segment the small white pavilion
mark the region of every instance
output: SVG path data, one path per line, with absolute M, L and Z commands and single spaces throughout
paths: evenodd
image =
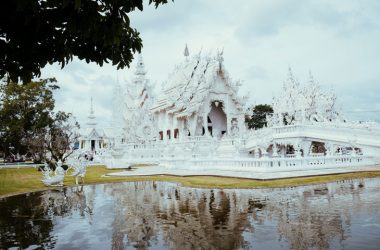
M 108 141 L 104 139 L 108 137 L 106 136 L 103 130 L 97 128 L 97 123 L 95 114 L 94 113 L 92 96 L 91 99 L 91 104 L 90 113 L 88 117 L 88 120 L 84 127 L 81 131 L 80 143 L 79 148 L 84 151 L 86 151 L 95 152 L 100 150 L 105 147 Z

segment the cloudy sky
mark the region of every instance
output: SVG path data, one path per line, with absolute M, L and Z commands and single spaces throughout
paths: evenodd
M 173 69 L 174 65 L 183 59 L 183 51 L 186 43 L 191 53 L 214 51 L 224 48 L 224 59 L 225 65 L 232 78 L 243 82 L 241 93 L 249 92 L 251 103 L 271 103 L 273 95 L 277 95 L 287 75 L 288 68 L 291 67 L 297 79 L 305 83 L 311 70 L 315 79 L 327 90 L 332 88 L 338 96 L 338 101 L 346 117 L 353 119 L 380 120 L 380 1 L 376 0 L 256 0 L 176 0 L 155 10 L 152 6 L 146 6 L 143 12 L 137 11 L 130 15 L 132 26 L 140 31 L 144 46 L 143 55 L 149 79 L 158 87 Z M 42 77 L 56 77 L 61 88 L 56 94 L 57 109 L 73 113 L 81 124 L 85 123 L 90 107 L 90 97 L 94 97 L 94 108 L 100 124 L 107 126 L 111 120 L 112 92 L 117 76 L 121 84 L 132 77 L 133 69 L 118 70 L 110 65 L 100 66 L 75 60 L 62 70 L 59 65 L 48 66 L 42 72 Z

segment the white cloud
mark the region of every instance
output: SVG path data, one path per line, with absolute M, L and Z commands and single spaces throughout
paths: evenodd
M 333 88 L 337 93 L 340 102 L 349 117 L 361 119 L 374 119 L 380 121 L 380 112 L 366 112 L 362 110 L 371 110 L 375 111 L 380 109 L 379 61 L 380 49 L 380 2 L 376 0 L 306 1 L 287 0 L 249 1 L 240 0 L 234 1 L 221 0 L 215 1 L 198 0 L 190 1 L 177 0 L 159 8 L 145 7 L 143 12 L 137 11 L 130 16 L 132 25 L 140 31 L 144 44 L 143 53 L 149 78 L 154 82 L 161 83 L 173 69 L 175 63 L 183 59 L 183 49 L 187 42 L 191 53 L 196 53 L 200 50 L 206 51 L 224 48 L 225 64 L 232 78 L 243 81 L 242 90 L 251 92 L 251 100 L 261 103 L 270 103 L 273 95 L 278 93 L 290 65 L 300 81 L 306 81 L 310 69 L 324 88 Z M 116 80 L 116 68 L 108 65 L 102 67 L 75 60 L 62 70 L 56 65 L 46 67 L 43 71 L 43 77 L 56 76 L 62 89 L 57 93 L 57 108 L 74 113 L 82 125 L 86 120 L 89 110 L 90 96 L 94 97 L 94 107 L 101 123 L 106 125 L 111 118 L 112 96 L 112 87 Z M 120 80 L 129 79 L 133 73 L 133 69 L 125 69 L 118 73 Z

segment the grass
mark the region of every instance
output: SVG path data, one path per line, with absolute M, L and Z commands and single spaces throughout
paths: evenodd
M 209 188 L 262 188 L 287 187 L 314 184 L 330 182 L 341 180 L 357 178 L 367 178 L 380 177 L 380 172 L 362 172 L 331 175 L 308 177 L 302 177 L 282 179 L 272 180 L 258 180 L 226 177 L 204 176 L 192 176 L 188 177 L 170 176 L 147 176 L 125 177 L 101 177 L 105 174 L 115 172 L 120 172 L 120 170 L 109 170 L 102 166 L 94 166 L 88 168 L 85 180 L 85 184 L 92 184 L 118 182 L 151 180 L 173 182 L 179 183 L 185 186 Z M 41 181 L 42 173 L 33 168 L 15 168 L 9 169 L 0 169 L 0 197 L 8 196 L 22 193 L 49 189 L 49 187 L 45 187 Z M 75 177 L 65 176 L 64 186 L 71 186 L 75 185 Z

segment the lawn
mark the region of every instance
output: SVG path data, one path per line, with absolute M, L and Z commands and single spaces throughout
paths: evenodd
M 94 166 L 88 168 L 85 180 L 85 184 L 107 183 L 114 182 L 152 180 L 161 181 L 176 182 L 186 186 L 194 187 L 215 188 L 260 188 L 283 187 L 323 183 L 346 179 L 380 177 L 380 172 L 362 172 L 332 175 L 309 177 L 293 178 L 273 180 L 265 180 L 267 181 L 258 180 L 235 178 L 207 176 L 193 176 L 189 177 L 167 176 L 152 176 L 130 177 L 101 177 L 106 174 L 114 172 L 118 172 L 121 170 L 109 170 L 102 166 Z M 0 169 L 0 197 L 16 194 L 41 190 L 49 189 L 49 187 L 45 187 L 41 181 L 42 173 L 33 168 L 15 168 L 11 169 Z M 70 186 L 75 185 L 75 178 L 70 176 L 65 176 L 64 186 Z

